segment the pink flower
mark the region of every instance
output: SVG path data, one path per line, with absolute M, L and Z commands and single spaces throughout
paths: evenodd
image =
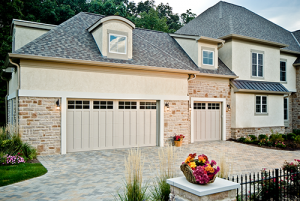
M 217 164 L 216 161 L 212 160 L 211 161 L 211 165 L 212 167 Z

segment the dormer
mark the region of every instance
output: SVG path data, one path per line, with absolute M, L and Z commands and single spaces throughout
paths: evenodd
M 204 36 L 194 36 L 175 34 L 170 34 L 178 43 L 185 51 L 199 68 L 215 70 L 218 68 L 218 50 L 222 47 L 225 42 L 224 40 L 206 37 Z
M 127 60 L 132 59 L 132 30 L 136 27 L 133 23 L 127 19 L 119 16 L 108 16 L 101 19 L 91 26 L 88 30 L 93 36 L 96 43 L 100 51 L 104 57 L 111 58 Z

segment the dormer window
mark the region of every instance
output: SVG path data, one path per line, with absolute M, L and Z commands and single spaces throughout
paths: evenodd
M 205 65 L 209 65 L 213 66 L 214 64 L 213 59 L 214 61 L 214 52 L 212 51 L 207 50 L 203 50 L 202 59 L 203 57 L 203 64 Z
M 125 36 L 114 34 L 109 34 L 109 52 L 112 53 L 122 54 L 126 54 L 127 44 L 127 37 Z

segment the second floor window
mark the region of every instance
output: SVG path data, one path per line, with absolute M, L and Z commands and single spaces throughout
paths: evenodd
M 214 57 L 214 53 L 213 51 L 203 50 L 203 64 L 206 65 L 214 65 L 213 63 Z
M 127 37 L 125 36 L 113 34 L 109 34 L 109 52 L 111 53 L 126 54 L 126 49 Z
M 280 61 L 280 81 L 286 81 L 286 62 L 284 61 Z
M 263 77 L 263 54 L 257 53 L 252 53 L 252 76 L 257 77 Z
M 288 120 L 288 98 L 284 98 L 284 120 Z

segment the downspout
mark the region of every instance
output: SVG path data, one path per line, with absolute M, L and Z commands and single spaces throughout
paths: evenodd
M 16 102 L 16 126 L 20 125 L 19 124 L 19 97 L 20 81 L 20 68 L 19 64 L 12 62 L 11 58 L 10 60 L 9 58 L 9 62 L 17 67 L 17 87 Z

